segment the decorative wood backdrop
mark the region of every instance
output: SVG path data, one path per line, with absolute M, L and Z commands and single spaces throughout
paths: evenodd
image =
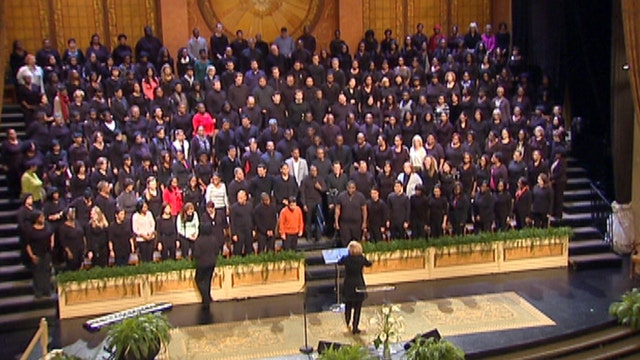
M 20 39 L 29 53 L 33 53 L 41 47 L 43 38 L 50 38 L 55 46 L 60 50 L 66 49 L 66 41 L 70 38 L 75 38 L 80 49 L 85 50 L 88 46 L 92 34 L 96 33 L 100 35 L 102 43 L 111 48 L 117 44 L 117 34 L 126 33 L 132 48 L 143 33 L 143 27 L 148 24 L 152 27 L 156 35 L 161 36 L 161 30 L 159 22 L 159 7 L 156 0 L 3 0 L 6 4 L 6 31 L 8 40 L 4 50 L 4 54 L 10 54 L 13 40 Z

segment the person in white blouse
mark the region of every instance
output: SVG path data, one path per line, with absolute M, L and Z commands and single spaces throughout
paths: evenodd
M 183 205 L 183 208 L 176 220 L 176 229 L 178 233 L 180 242 L 180 250 L 183 257 L 191 257 L 193 254 L 194 246 L 199 234 L 199 220 L 198 215 L 195 210 L 195 206 L 189 202 Z
M 217 172 L 212 175 L 210 184 L 206 187 L 205 196 L 205 203 L 212 203 L 216 204 L 216 210 L 221 211 L 225 211 L 228 215 L 229 202 L 226 185 L 222 182 L 220 176 Z
M 419 135 L 415 135 L 412 139 L 412 146 L 409 151 L 410 161 L 411 165 L 415 171 L 421 171 L 424 159 L 427 155 L 427 154 L 422 137 Z
M 155 220 L 153 214 L 149 211 L 149 207 L 146 201 L 142 200 L 139 200 L 136 208 L 136 212 L 132 215 L 131 223 L 137 246 L 140 253 L 140 260 L 144 262 L 153 261 L 153 250 L 155 246 Z
M 289 168 L 289 172 L 290 176 L 293 176 L 299 187 L 304 178 L 309 174 L 308 165 L 305 159 L 300 157 L 300 152 L 299 148 L 294 148 L 291 153 L 291 157 L 285 161 Z
M 36 65 L 36 59 L 34 55 L 27 55 L 25 59 L 25 65 L 19 68 L 17 73 L 16 78 L 19 84 L 23 85 L 25 83 L 23 78 L 27 75 L 31 75 L 32 83 L 37 86 L 39 86 L 41 94 L 45 94 L 44 81 L 44 74 L 43 70 L 40 66 Z
M 414 169 L 411 162 L 405 162 L 403 165 L 403 172 L 397 176 L 397 180 L 402 182 L 404 191 L 407 196 L 410 197 L 415 193 L 415 189 L 417 185 L 421 185 L 423 184 L 422 180 L 418 174 L 414 172 Z

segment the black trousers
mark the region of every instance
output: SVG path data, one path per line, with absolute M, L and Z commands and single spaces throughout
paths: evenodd
M 164 240 L 160 240 L 158 244 L 162 244 L 162 251 L 160 251 L 162 260 L 173 259 L 177 258 L 176 257 L 176 241 L 172 239 L 162 239 Z
M 318 204 L 311 203 L 307 205 L 308 210 L 305 214 L 305 229 L 307 241 L 318 240 L 320 239 L 322 235 L 317 227 L 315 226 L 318 215 Z
M 138 242 L 136 243 L 138 247 L 139 251 L 140 261 L 143 262 L 149 262 L 153 261 L 153 254 L 155 246 L 155 242 L 153 241 L 144 241 L 142 242 Z
M 405 229 L 404 228 L 402 223 L 396 224 L 391 223 L 390 226 L 390 234 L 392 239 L 405 239 L 407 238 L 407 234 Z
M 183 258 L 192 257 L 193 255 L 195 245 L 195 241 L 193 241 L 185 237 L 180 236 L 180 245 L 182 256 Z
M 251 230 L 241 231 L 237 233 L 238 241 L 233 244 L 234 255 L 248 255 L 253 253 L 253 248 L 252 243 L 253 245 L 252 233 Z
M 32 268 L 33 282 L 34 293 L 36 297 L 49 296 L 51 295 L 51 253 L 47 253 L 41 256 L 38 256 L 38 261 L 35 265 L 34 263 Z
M 202 304 L 210 304 L 213 300 L 211 296 L 211 283 L 214 271 L 215 265 L 209 265 L 205 266 L 197 265 L 195 273 L 195 280 L 197 287 L 202 299 Z
M 358 329 L 363 301 L 345 301 L 345 320 L 348 326 L 351 323 L 353 331 L 358 330 Z M 353 317 L 353 323 L 350 322 Z
M 340 244 L 337 244 L 343 247 L 347 246 L 349 242 L 353 240 L 360 241 L 362 237 L 362 229 L 360 224 L 348 224 L 340 223 L 339 236 Z
M 298 235 L 296 234 L 287 234 L 286 233 L 285 238 L 283 241 L 282 249 L 285 250 L 292 250 L 296 251 L 297 249 Z
M 533 226 L 539 228 L 544 228 L 548 227 L 549 222 L 548 221 L 547 214 L 539 213 L 532 213 L 531 216 L 533 222 Z
M 258 246 L 258 253 L 271 251 L 271 252 L 275 251 L 275 237 L 273 236 L 268 236 L 265 234 L 257 233 L 256 238 L 257 238 Z
M 566 182 L 554 182 L 552 186 L 553 188 L 553 209 L 552 216 L 556 218 L 562 218 L 563 209 L 564 195 L 564 191 L 566 187 Z
M 381 230 L 382 226 L 377 225 L 373 225 L 368 229 L 370 237 L 369 241 L 376 242 L 381 241 L 383 238 L 383 234 Z
M 425 229 L 425 223 L 422 221 L 412 221 L 410 224 L 411 234 L 412 232 L 411 238 L 414 239 L 424 239 L 427 237 Z

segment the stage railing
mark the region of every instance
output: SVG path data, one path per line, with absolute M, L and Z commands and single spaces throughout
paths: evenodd
M 603 236 L 603 239 L 608 243 L 612 243 L 612 230 L 611 213 L 612 215 L 611 202 L 606 197 L 600 189 L 598 189 L 591 181 L 590 186 L 591 195 L 590 199 L 591 205 L 591 218 L 594 227 L 598 229 Z
M 42 353 L 43 359 L 48 352 L 48 343 L 49 339 L 48 326 L 47 322 L 45 318 L 41 318 L 38 328 L 34 336 L 27 347 L 25 351 L 20 358 L 20 360 L 25 360 L 29 359 L 37 344 L 40 343 L 42 349 Z

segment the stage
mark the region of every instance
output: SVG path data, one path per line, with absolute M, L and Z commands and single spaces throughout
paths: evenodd
M 456 313 L 461 320 L 475 315 L 486 319 L 491 312 L 484 311 L 480 316 L 476 306 L 483 303 L 483 298 L 499 296 L 508 299 L 522 301 L 534 315 L 531 320 L 542 321 L 532 326 L 525 321 L 508 327 L 467 329 L 464 322 L 452 330 L 443 323 L 442 332 L 446 338 L 464 349 L 470 358 L 478 358 L 506 349 L 560 337 L 604 324 L 612 320 L 607 311 L 611 302 L 617 300 L 621 293 L 637 284 L 628 279 L 628 263 L 617 269 L 587 270 L 573 272 L 567 269 L 554 269 L 401 284 L 392 293 L 372 293 L 366 300 L 362 323 L 365 331 L 357 338 L 347 332 L 341 314 L 330 313 L 329 308 L 336 296 L 331 293 L 308 296 L 309 325 L 310 333 L 315 324 L 330 320 L 335 330 L 331 336 L 323 337 L 324 333 L 316 332 L 311 345 L 317 347 L 317 340 L 327 340 L 346 343 L 366 343 L 372 334 L 367 331 L 367 311 L 384 302 L 399 304 L 409 313 L 428 302 L 432 307 L 431 318 Z M 296 349 L 302 345 L 303 324 L 301 320 L 304 294 L 298 294 L 236 301 L 216 302 L 208 312 L 203 312 L 199 305 L 177 306 L 167 314 L 171 323 L 179 329 L 174 330 L 174 345 L 178 350 L 195 330 L 194 326 L 228 327 L 230 335 L 233 328 L 253 324 L 268 324 L 263 336 L 285 330 L 300 335 L 284 337 L 287 349 Z M 81 326 L 86 317 L 59 321 L 52 329 L 52 348 L 70 345 L 80 341 L 74 348 L 85 347 L 87 351 L 95 353 L 107 332 L 88 333 Z M 19 345 L 28 342 L 29 331 L 2 335 L 3 346 L 15 355 L 23 350 Z M 411 338 L 413 332 L 430 330 L 438 322 L 429 322 L 421 310 L 424 328 L 412 326 L 404 337 Z M 493 306 L 495 317 L 508 315 L 511 310 Z M 266 357 L 294 359 L 289 350 L 285 353 Z M 227 347 L 234 347 L 231 337 L 217 341 Z M 184 353 L 175 352 L 170 358 L 184 359 Z M 252 359 L 256 357 L 236 357 L 240 359 Z

